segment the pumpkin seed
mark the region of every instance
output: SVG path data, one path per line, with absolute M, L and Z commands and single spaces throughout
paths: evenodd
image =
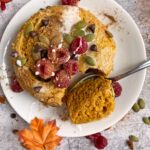
M 106 30 L 105 32 L 109 38 L 113 38 L 113 35 L 110 31 Z
M 43 48 L 48 48 L 48 45 L 44 43 L 40 42 L 36 42 L 35 45 L 38 45 Z
M 33 31 L 33 24 L 30 22 L 26 27 L 24 31 L 26 37 L 29 36 L 30 32 Z
M 134 142 L 138 142 L 139 140 L 139 138 L 133 135 L 130 135 L 129 137 L 130 141 Z
M 145 104 L 144 100 L 140 98 L 138 101 L 138 104 L 141 109 L 144 109 L 145 108 Z
M 25 58 L 17 57 L 16 61 L 16 65 L 20 67 L 24 65 L 25 65 L 27 60 Z
M 51 45 L 59 45 L 62 41 L 62 35 L 63 34 L 59 33 L 57 35 L 53 37 L 51 41 Z
M 64 38 L 65 42 L 68 42 L 66 43 L 71 44 L 73 40 L 73 37 L 72 36 L 68 34 L 64 34 Z
M 96 64 L 95 60 L 91 57 L 86 55 L 87 56 L 84 56 L 85 61 L 88 65 L 93 66 L 97 65 Z
M 139 105 L 136 103 L 135 103 L 132 108 L 132 109 L 134 112 L 138 112 L 140 109 Z
M 72 36 L 76 37 L 79 36 L 84 36 L 85 34 L 86 33 L 82 30 L 75 30 L 72 32 Z
M 38 37 L 40 42 L 45 43 L 43 44 L 49 45 L 50 43 L 49 39 L 44 35 L 39 35 L 39 37 Z
M 75 29 L 80 29 L 84 28 L 87 24 L 83 19 L 82 21 L 80 21 L 76 24 L 74 26 Z
M 143 117 L 143 122 L 148 125 L 150 125 L 150 119 L 147 117 Z
M 94 34 L 87 34 L 85 37 L 88 43 L 89 42 L 90 42 L 94 40 L 95 36 Z
M 35 61 L 41 59 L 41 53 L 39 52 L 35 52 L 33 49 L 32 54 L 32 56 Z

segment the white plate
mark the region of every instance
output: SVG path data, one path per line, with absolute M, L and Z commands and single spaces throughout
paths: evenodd
M 144 70 L 129 77 L 120 81 L 123 88 L 123 94 L 118 98 L 116 98 L 116 104 L 115 111 L 107 118 L 95 122 L 79 125 L 74 125 L 69 121 L 64 122 L 58 117 L 56 108 L 48 107 L 44 106 L 34 98 L 27 93 L 23 92 L 19 94 L 12 92 L 7 84 L 9 83 L 9 79 L 7 78 L 1 81 L 2 88 L 10 104 L 21 117 L 28 122 L 30 122 L 32 118 L 37 117 L 43 118 L 46 120 L 52 119 L 56 119 L 57 123 L 60 128 L 58 134 L 62 136 L 70 137 L 74 137 L 83 136 L 98 132 L 103 130 L 111 126 L 119 121 L 131 108 L 134 103 L 138 97 L 142 88 L 145 77 L 146 70 Z M 117 23 L 110 28 L 111 33 L 112 32 L 117 43 L 117 53 L 113 75 L 120 73 L 130 68 L 136 64 L 142 61 L 146 60 L 146 55 L 143 40 L 139 31 L 136 25 L 132 19 L 126 11 L 113 0 L 81 0 L 79 6 L 88 9 L 92 12 L 98 17 L 102 19 L 101 13 L 105 12 L 116 17 Z M 9 76 L 11 68 L 10 60 L 9 55 L 11 47 L 10 48 L 11 43 L 14 39 L 17 32 L 20 27 L 30 16 L 36 12 L 42 7 L 49 5 L 57 5 L 59 0 L 41 0 L 37 2 L 37 0 L 33 0 L 28 3 L 22 8 L 18 12 L 13 18 L 8 25 L 4 33 L 1 41 L 0 50 L 0 62 L 3 66 L 3 69 L 0 71 L 1 75 Z

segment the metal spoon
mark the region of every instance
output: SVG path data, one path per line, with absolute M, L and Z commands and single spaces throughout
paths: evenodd
M 150 60 L 148 60 L 138 65 L 129 71 L 126 72 L 122 74 L 116 75 L 118 76 L 107 78 L 113 81 L 117 81 L 122 79 L 128 76 L 144 69 L 148 67 L 150 67 Z M 76 86 L 80 83 L 83 82 L 83 81 L 88 79 L 91 78 L 100 76 L 100 74 L 89 72 L 91 73 L 87 73 L 83 74 L 80 78 L 77 79 L 79 80 L 77 80 L 70 85 L 69 90 L 73 90 L 75 87 Z

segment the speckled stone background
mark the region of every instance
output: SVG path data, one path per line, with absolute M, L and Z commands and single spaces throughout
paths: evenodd
M 139 136 L 140 139 L 138 143 L 135 144 L 135 150 L 150 150 L 150 127 L 142 123 L 142 116 L 150 116 L 150 67 L 147 71 L 147 74 L 144 86 L 142 91 L 140 97 L 144 98 L 146 102 L 146 108 L 138 113 L 139 114 L 130 111 L 128 116 L 123 120 L 118 123 L 109 130 L 101 132 L 108 138 L 108 145 L 106 150 L 127 150 L 129 149 L 125 142 L 129 135 L 132 134 Z M 28 126 L 18 115 L 15 119 L 10 118 L 11 113 L 14 113 L 13 109 L 9 105 L 7 102 L 4 104 L 0 105 L 0 150 L 23 150 L 18 141 L 16 135 L 12 133 L 12 129 L 21 129 Z M 123 6 L 124 10 L 125 8 L 133 18 L 138 25 L 140 29 L 145 42 L 147 53 L 147 57 L 150 58 L 150 0 L 116 0 L 119 4 Z M 3 12 L 0 11 L 0 40 L 3 33 L 8 23 L 13 16 L 23 5 L 30 0 L 14 0 L 7 5 L 7 10 Z M 64 138 L 61 145 L 56 150 L 95 150 L 94 146 L 90 142 L 90 141 L 83 137 L 84 138 Z M 2 93 L 0 89 L 1 95 Z

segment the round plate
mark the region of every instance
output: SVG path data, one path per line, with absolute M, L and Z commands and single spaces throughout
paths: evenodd
M 123 88 L 122 95 L 118 98 L 116 98 L 116 104 L 115 111 L 108 117 L 99 121 L 97 121 L 80 125 L 75 125 L 68 121 L 63 121 L 59 118 L 58 113 L 59 109 L 51 107 L 46 107 L 39 102 L 27 92 L 17 93 L 12 92 L 9 86 L 9 77 L 11 73 L 10 53 L 12 41 L 15 39 L 16 34 L 20 27 L 29 17 L 40 9 L 45 7 L 49 5 L 58 5 L 60 0 L 40 0 L 37 4 L 37 0 L 33 0 L 28 3 L 22 8 L 18 12 L 13 18 L 10 22 L 5 31 L 2 38 L 0 48 L 1 51 L 0 56 L 0 63 L 2 64 L 2 68 L 0 72 L 0 75 L 3 76 L 3 80 L 1 82 L 2 87 L 6 97 L 11 105 L 20 116 L 29 123 L 34 117 L 44 118 L 46 120 L 57 119 L 57 124 L 60 128 L 58 133 L 60 136 L 73 137 L 83 136 L 98 132 L 108 128 L 119 121 L 120 119 L 124 117 L 126 113 L 130 110 L 132 106 L 138 97 L 142 88 L 145 77 L 146 70 L 142 71 L 120 81 Z M 109 21 L 105 16 L 104 18 L 104 12 L 114 17 L 117 22 L 110 26 L 109 29 L 113 34 L 115 40 L 117 44 L 117 55 L 115 59 L 114 70 L 112 76 L 126 71 L 135 65 L 145 60 L 146 60 L 146 56 L 144 44 L 143 40 L 139 31 L 136 25 L 132 19 L 126 11 L 113 0 L 81 0 L 79 6 L 89 10 L 97 16 L 101 20 L 105 23 Z M 23 80 L 28 80 L 27 78 Z

